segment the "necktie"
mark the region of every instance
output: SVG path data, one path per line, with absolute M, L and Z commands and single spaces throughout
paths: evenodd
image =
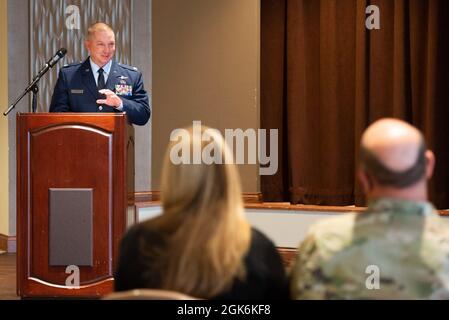
M 101 67 L 98 71 L 99 74 L 98 79 L 98 86 L 97 84 L 98 90 L 104 89 L 105 87 L 104 71 Z

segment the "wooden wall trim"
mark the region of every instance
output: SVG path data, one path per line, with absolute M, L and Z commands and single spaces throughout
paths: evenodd
M 245 208 L 250 209 L 297 211 L 322 212 L 334 212 L 343 213 L 352 212 L 356 213 L 365 211 L 367 207 L 343 206 L 325 206 L 313 205 L 291 204 L 288 202 L 262 202 L 262 193 L 243 193 Z M 136 207 L 140 208 L 156 206 L 160 205 L 160 191 L 147 191 L 143 192 L 136 192 L 135 197 Z M 439 214 L 443 216 L 449 216 L 449 210 L 438 210 Z
M 287 202 L 263 202 L 262 193 L 258 192 L 253 193 L 243 193 L 244 204 L 246 209 L 255 209 L 278 210 L 285 210 L 289 211 L 293 210 L 298 211 L 333 212 L 360 212 L 365 210 L 366 208 L 362 207 L 344 206 L 329 206 L 307 205 L 293 205 Z M 160 191 L 144 191 L 135 193 L 135 204 L 138 208 L 158 206 L 160 205 L 161 193 Z
M 7 241 L 8 237 L 2 234 L 0 234 L 0 250 L 5 251 L 7 251 Z
M 309 205 L 295 204 L 285 203 L 265 202 L 260 203 L 251 203 L 245 204 L 245 208 L 250 209 L 276 210 L 281 211 L 298 211 L 321 212 L 329 212 L 346 213 L 350 212 L 355 213 L 360 213 L 366 210 L 366 207 L 344 206 L 329 206 Z M 449 216 L 449 210 L 437 210 L 441 216 Z
M 136 205 L 141 206 L 145 203 L 155 202 L 159 202 L 161 198 L 161 192 L 159 191 L 146 191 L 142 192 L 136 192 L 135 195 L 135 199 Z M 262 194 L 260 193 L 243 193 L 243 196 L 245 204 L 250 203 L 254 204 L 263 202 L 262 201 Z
M 344 206 L 327 206 L 313 205 L 293 204 L 281 202 L 277 203 L 278 202 L 263 202 L 261 203 L 256 203 L 246 204 L 245 207 L 249 209 L 257 209 L 274 210 L 297 211 L 325 212 L 361 212 L 367 209 L 366 207 Z
M 160 191 L 144 191 L 142 192 L 135 192 L 135 202 L 136 204 L 149 202 L 160 201 Z
M 262 193 L 258 192 L 259 193 L 243 193 L 243 197 L 245 205 L 246 204 L 261 204 L 262 202 Z
M 295 248 L 278 247 L 277 249 L 280 255 L 284 266 L 288 272 L 290 271 L 296 258 L 297 253 L 297 249 Z
M 16 236 L 7 236 L 3 234 L 0 234 L 0 250 L 5 251 L 9 253 L 16 253 Z

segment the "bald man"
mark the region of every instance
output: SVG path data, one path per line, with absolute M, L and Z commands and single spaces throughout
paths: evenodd
M 50 112 L 126 112 L 129 122 L 138 125 L 143 125 L 147 123 L 151 114 L 148 95 L 144 88 L 142 75 L 137 68 L 118 63 L 113 59 L 115 52 L 115 35 L 113 31 L 106 23 L 96 23 L 88 28 L 87 36 L 84 44 L 90 55 L 83 63 L 77 63 L 64 66 L 60 71 L 57 83 L 55 87 L 50 107 Z
M 435 162 L 433 153 L 426 149 L 422 134 L 414 127 L 400 120 L 394 119 L 380 119 L 367 128 L 361 139 L 361 162 L 358 175 L 368 200 L 368 208 L 364 213 L 347 215 L 322 221 L 312 227 L 307 237 L 300 245 L 297 258 L 292 270 L 291 293 L 293 298 L 300 299 L 449 299 L 449 221 L 439 216 L 434 207 L 427 200 L 427 180 L 431 177 Z

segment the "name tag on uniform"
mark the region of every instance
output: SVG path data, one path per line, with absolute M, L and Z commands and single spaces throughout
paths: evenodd
M 116 94 L 120 96 L 132 96 L 132 86 L 123 84 L 117 84 L 115 87 Z
M 71 89 L 71 93 L 74 94 L 83 94 L 84 92 L 84 90 L 80 89 Z

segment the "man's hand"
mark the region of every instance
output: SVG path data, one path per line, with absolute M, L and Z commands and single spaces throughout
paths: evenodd
M 96 101 L 98 105 L 99 104 L 103 104 L 116 108 L 120 107 L 122 105 L 122 101 L 120 97 L 115 94 L 115 93 L 108 89 L 101 89 L 103 90 L 99 90 L 99 93 L 106 95 L 106 99 L 99 99 Z

